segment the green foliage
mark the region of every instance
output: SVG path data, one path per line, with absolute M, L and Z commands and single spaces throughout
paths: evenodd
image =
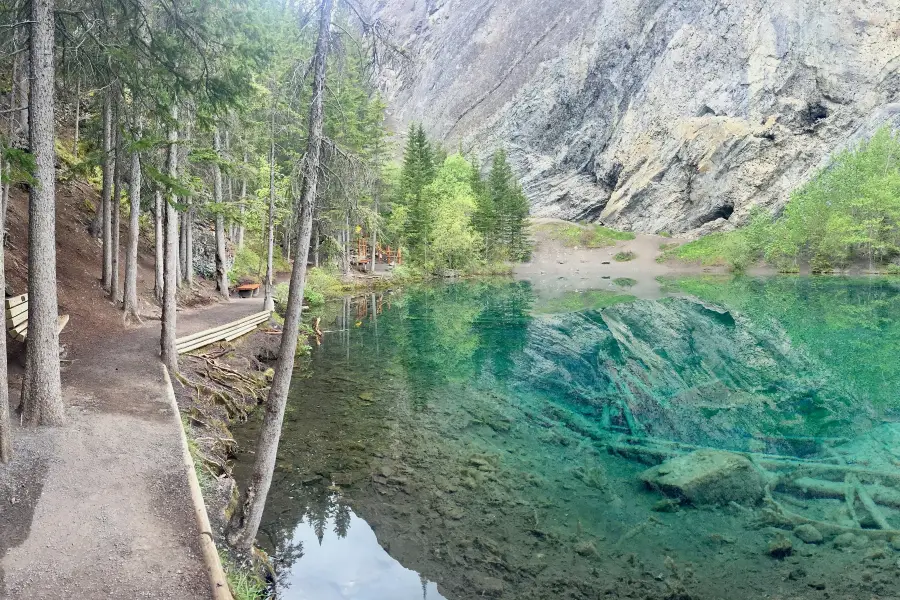
M 900 253 L 900 137 L 887 126 L 857 147 L 838 154 L 830 165 L 792 195 L 781 217 L 775 220 L 760 210 L 752 211 L 747 225 L 733 232 L 712 234 L 667 253 L 667 257 L 709 265 L 728 264 L 736 273 L 744 270 L 763 259 L 783 272 L 796 272 L 801 262 L 807 262 L 814 273 L 845 269 L 854 262 L 864 262 L 871 266 L 886 263 Z
M 629 241 L 635 239 L 635 233 L 615 230 L 600 225 L 551 222 L 540 225 L 539 229 L 553 239 L 557 240 L 569 247 L 575 247 L 596 248 L 612 246 L 621 241 Z
M 482 237 L 485 256 L 490 260 L 526 260 L 531 252 L 531 244 L 528 238 L 527 223 L 529 205 L 520 185 L 516 181 L 504 149 L 499 149 L 494 154 L 491 168 L 487 181 L 483 181 L 477 168 L 472 170 L 470 186 L 476 199 L 476 208 L 472 221 L 475 228 Z
M 265 260 L 248 247 L 245 246 L 236 253 L 232 267 L 228 274 L 229 282 L 233 285 L 255 283 L 261 283 L 265 275 L 266 267 Z
M 614 284 L 620 287 L 624 287 L 629 288 L 634 286 L 638 283 L 635 279 L 629 278 L 617 278 L 613 280 Z
M 430 239 L 426 238 L 422 256 L 425 263 L 437 268 L 461 269 L 467 267 L 477 259 L 480 249 L 480 241 L 471 223 L 471 216 L 475 209 L 475 199 L 470 185 L 472 167 L 461 155 L 454 155 L 447 158 L 444 164 L 439 170 L 433 182 L 424 189 L 422 195 L 422 216 L 430 225 Z
M 618 262 L 627 262 L 635 259 L 637 256 L 634 252 L 630 251 L 621 251 L 614 255 L 614 260 Z
M 496 152 L 488 181 L 483 180 L 477 167 L 458 154 L 448 156 L 429 142 L 421 125 L 413 124 L 409 131 L 402 168 L 397 178 L 395 202 L 385 223 L 386 236 L 396 245 L 408 248 L 413 262 L 431 270 L 438 269 L 471 270 L 476 264 L 528 259 L 531 249 L 527 229 L 528 203 L 520 187 L 516 182 L 504 151 Z
M 256 574 L 247 569 L 242 568 L 233 561 L 227 551 L 219 549 L 219 557 L 224 569 L 228 585 L 234 600 L 259 600 L 266 597 L 266 583 Z
M 572 312 L 577 312 L 585 310 L 598 310 L 618 304 L 632 302 L 637 299 L 634 296 L 601 290 L 591 290 L 583 292 L 566 292 L 562 297 L 538 300 L 533 308 L 536 313 L 553 314 Z

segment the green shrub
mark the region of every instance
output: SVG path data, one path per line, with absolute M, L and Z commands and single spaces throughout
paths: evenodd
M 228 274 L 229 280 L 232 285 L 244 283 L 261 283 L 265 275 L 266 264 L 262 258 L 246 246 L 237 252 L 231 269 Z
M 623 251 L 617 253 L 613 258 L 618 262 L 627 262 L 635 259 L 637 256 L 634 252 L 630 251 Z
M 624 287 L 629 288 L 634 286 L 638 283 L 635 279 L 629 278 L 618 278 L 613 280 L 614 284 L 620 287 Z

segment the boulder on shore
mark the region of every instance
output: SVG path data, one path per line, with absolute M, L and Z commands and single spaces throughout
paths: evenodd
M 679 497 L 698 505 L 723 505 L 735 502 L 742 504 L 755 504 L 764 497 L 765 481 L 763 476 L 746 457 L 732 452 L 713 450 L 698 450 L 682 456 L 671 459 L 642 473 L 640 478 L 649 486 L 670 496 Z

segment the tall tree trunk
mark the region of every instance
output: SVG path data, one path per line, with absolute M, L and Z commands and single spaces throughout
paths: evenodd
M 229 300 L 228 280 L 226 266 L 226 249 L 223 195 L 223 183 L 221 169 L 217 161 L 213 165 L 213 190 L 214 196 L 213 200 L 216 205 L 215 220 L 215 232 L 216 250 L 215 257 L 216 279 L 216 289 L 224 300 Z M 217 158 L 221 158 L 222 147 L 221 142 L 221 135 L 217 127 L 214 133 L 214 148 Z
M 351 269 L 351 250 L 350 246 L 351 242 L 350 219 L 350 212 L 349 209 L 345 212 L 345 220 L 343 236 L 344 238 L 344 244 L 343 269 L 345 277 L 349 277 Z M 358 256 L 356 260 L 360 260 Z
M 55 208 L 54 19 L 54 4 L 52 0 L 32 0 L 31 50 L 30 131 L 31 148 L 35 164 L 33 184 L 30 189 L 29 218 L 28 292 L 29 296 L 26 368 L 20 409 L 23 423 L 30 425 L 62 425 L 65 415 L 62 399 L 59 357 L 57 288 L 56 277 Z
M 112 98 L 109 88 L 104 94 L 103 113 L 103 132 L 101 161 L 102 171 L 102 181 L 101 200 L 97 207 L 94 219 L 90 227 L 90 232 L 95 238 L 102 235 L 103 247 L 102 272 L 102 282 L 104 289 L 109 287 L 109 274 L 110 266 L 107 260 L 107 252 L 108 246 L 106 242 L 107 231 L 104 227 L 106 211 L 112 191 L 112 166 L 113 162 L 112 149 L 113 144 L 112 121 Z
M 12 452 L 11 425 L 8 380 L 6 342 L 6 323 L 5 310 L 0 310 L 0 464 L 6 464 L 11 460 Z M 8 167 L 0 155 L 0 198 L 0 290 L 5 290 L 5 225 L 9 194 L 9 171 Z M 10 94 L 11 106 L 15 101 L 12 94 Z
M 120 263 L 121 203 L 122 182 L 124 173 L 123 136 L 122 131 L 118 131 L 116 136 L 113 195 L 111 201 L 111 230 L 112 254 L 109 297 L 113 303 L 117 303 L 119 296 L 120 272 Z
M 274 311 L 274 245 L 275 223 L 275 152 L 274 129 L 274 110 L 272 111 L 271 123 L 269 163 L 270 174 L 269 179 L 269 198 L 267 232 L 267 265 L 265 283 L 265 297 L 263 310 L 268 311 Z
M 314 221 L 314 249 L 313 266 L 317 269 L 320 265 L 320 260 L 321 236 L 320 225 L 318 221 Z
M 14 60 L 18 61 L 17 77 L 15 81 L 18 111 L 18 121 L 17 136 L 22 143 L 24 143 L 29 140 L 29 95 L 30 88 L 29 79 L 29 55 L 26 53 L 17 53 Z M 18 28 L 15 37 L 18 41 L 15 45 L 17 48 L 29 40 L 23 40 L 22 30 Z
M 189 287 L 193 287 L 194 264 L 194 250 L 193 237 L 194 227 L 193 227 L 195 212 L 192 199 L 188 198 L 185 216 L 185 239 L 184 276 L 184 284 Z
M 190 229 L 187 223 L 190 210 L 189 206 L 186 211 L 178 214 L 178 269 L 177 284 L 179 288 L 184 284 L 185 276 L 188 270 L 186 265 L 187 251 L 187 233 Z
M 155 285 L 154 289 L 157 302 L 162 306 L 164 289 L 165 233 L 164 234 L 165 212 L 165 203 L 162 191 L 156 188 L 154 195 L 154 202 L 155 212 L 154 216 L 155 234 Z
M 79 152 L 80 124 L 81 94 L 81 77 L 79 76 L 77 80 L 75 103 L 74 130 L 73 149 L 73 154 L 77 159 Z
M 138 310 L 137 283 L 137 270 L 140 218 L 140 199 L 142 176 L 139 153 L 135 151 L 131 153 L 131 162 L 129 192 L 129 222 L 125 270 L 124 302 L 123 307 L 125 321 L 141 322 Z M 134 130 L 137 141 L 142 137 L 142 125 L 140 117 L 134 116 Z M 137 111 L 137 105 L 133 108 Z
M 260 524 L 274 469 L 288 393 L 296 354 L 309 251 L 318 181 L 324 115 L 323 104 L 325 89 L 327 56 L 329 47 L 333 0 L 323 0 L 320 9 L 320 21 L 314 61 L 314 77 L 309 118 L 307 148 L 303 163 L 303 188 L 301 198 L 299 233 L 291 279 L 287 308 L 275 373 L 266 404 L 264 419 L 258 443 L 253 470 L 247 486 L 233 515 L 230 540 L 236 548 L 247 550 L 252 546 Z
M 248 153 L 244 151 L 243 160 L 244 173 L 242 176 L 239 211 L 239 220 L 237 232 L 237 248 L 243 250 L 245 233 L 244 216 L 246 208 L 247 188 L 247 182 L 246 173 L 248 158 Z
M 5 310 L 0 310 L 0 464 L 8 463 L 11 459 L 12 453 L 12 442 L 7 363 L 6 336 L 6 323 Z M 10 184 L 11 168 L 10 164 L 3 161 L 0 154 L 0 290 L 5 290 L 5 226 L 10 194 Z M 14 143 L 13 138 L 16 127 L 15 95 L 12 91 L 9 95 L 9 112 L 7 116 L 7 130 L 10 136 L 10 144 Z M 14 58 L 11 81 L 16 82 L 18 75 L 16 71 L 18 60 Z
M 379 191 L 376 187 L 374 194 L 374 217 L 372 220 L 372 233 L 371 242 L 370 265 L 369 271 L 374 274 L 376 269 L 376 258 L 377 236 L 377 223 L 379 211 Z M 376 185 L 380 185 L 377 182 Z
M 234 203 L 233 186 L 233 179 L 228 172 L 224 176 L 225 189 L 227 192 L 223 201 L 230 203 Z M 230 131 L 226 127 L 224 134 L 224 155 L 221 157 L 230 164 Z M 228 237 L 234 245 L 236 238 L 236 230 L 234 221 L 228 221 Z
M 164 283 L 161 332 L 161 360 L 173 376 L 178 371 L 177 354 L 175 345 L 176 335 L 176 297 L 178 262 L 177 250 L 178 246 L 178 234 L 177 225 L 178 215 L 175 208 L 176 197 L 171 193 L 165 204 L 165 236 Z M 172 123 L 169 127 L 168 140 L 167 173 L 169 177 L 176 178 L 178 165 L 178 133 L 177 129 L 178 111 L 177 106 L 172 106 Z

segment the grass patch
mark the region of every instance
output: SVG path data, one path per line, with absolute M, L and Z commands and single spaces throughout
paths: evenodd
M 614 256 L 614 260 L 618 262 L 626 262 L 631 261 L 637 258 L 636 252 L 628 251 L 619 252 Z
M 205 494 L 214 488 L 213 478 L 210 472 L 205 468 L 205 464 L 202 453 L 197 443 L 192 436 L 192 430 L 186 416 L 182 414 L 181 421 L 186 437 L 188 448 L 201 491 Z
M 712 233 L 701 238 L 683 245 L 677 245 L 665 249 L 663 254 L 660 258 L 660 262 L 672 259 L 677 259 L 685 262 L 696 263 L 706 266 L 723 266 L 727 264 L 727 246 L 726 233 Z
M 635 233 L 615 230 L 599 225 L 588 225 L 556 223 L 541 224 L 538 229 L 548 234 L 551 238 L 561 242 L 568 247 L 577 247 L 596 248 L 612 246 L 621 241 L 629 241 L 635 239 Z
M 598 310 L 619 304 L 631 302 L 637 299 L 634 296 L 607 291 L 597 290 L 591 290 L 583 292 L 568 292 L 561 297 L 536 301 L 533 309 L 536 314 L 556 314 L 574 312 L 585 310 Z
M 231 593 L 235 600 L 259 600 L 266 597 L 267 587 L 265 582 L 257 575 L 251 572 L 247 569 L 242 569 L 237 566 L 226 551 L 219 549 L 219 555 Z
M 638 283 L 635 279 L 629 278 L 617 278 L 613 280 L 614 284 L 620 287 L 630 288 L 634 286 Z

